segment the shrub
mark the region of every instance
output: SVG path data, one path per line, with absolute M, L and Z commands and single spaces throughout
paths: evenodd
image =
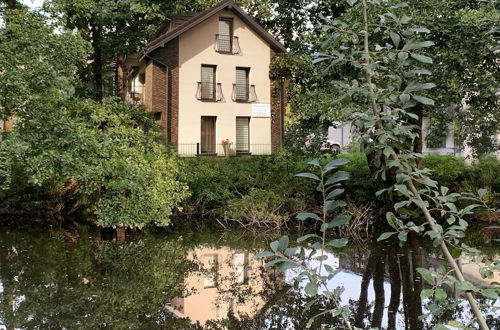
M 29 115 L 20 118 L 15 130 L 0 144 L 0 187 L 5 198 L 0 204 L 7 211 L 41 212 L 64 214 L 79 211 L 95 216 L 94 222 L 101 226 L 141 227 L 151 222 L 160 225 L 167 225 L 173 210 L 188 193 L 186 186 L 176 179 L 181 167 L 177 157 L 167 153 L 158 138 L 152 119 L 141 109 L 127 106 L 113 100 L 100 103 L 75 99 L 48 98 L 32 104 L 28 108 Z
M 465 174 L 466 170 L 466 166 L 463 159 L 452 155 L 426 155 L 423 159 L 423 165 L 428 168 L 432 170 L 433 174 L 433 179 L 437 180 L 441 185 L 450 186 L 454 185 L 455 183 L 464 179 Z
M 250 203 L 264 193 L 258 191 L 268 192 L 270 196 L 278 196 L 283 204 L 282 214 L 292 215 L 306 205 L 314 205 L 314 187 L 302 179 L 294 176 L 307 166 L 305 160 L 284 154 L 274 156 L 256 157 L 233 157 L 229 158 L 213 157 L 185 158 L 186 165 L 181 179 L 187 183 L 192 196 L 183 203 L 183 209 L 188 213 L 205 216 L 224 216 L 228 206 L 240 203 Z M 248 194 L 252 194 L 252 198 L 243 200 Z

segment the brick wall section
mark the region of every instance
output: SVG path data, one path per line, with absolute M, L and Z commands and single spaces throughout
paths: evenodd
M 283 143 L 284 133 L 284 120 L 287 101 L 286 91 L 285 84 L 281 82 L 275 81 L 270 81 L 271 95 L 271 134 L 272 154 L 278 153 L 281 148 Z M 271 48 L 270 52 L 271 60 L 276 54 Z
M 169 144 L 178 144 L 179 108 L 179 50 L 178 37 L 169 42 L 163 47 L 153 52 L 150 56 L 155 59 L 152 77 L 152 111 L 162 113 L 160 123 L 166 131 L 162 132 L 166 135 Z

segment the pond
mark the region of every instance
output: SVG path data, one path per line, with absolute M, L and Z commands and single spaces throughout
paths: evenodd
M 255 237 L 237 230 L 223 232 L 206 228 L 202 230 L 157 231 L 131 234 L 123 244 L 113 241 L 108 233 L 82 226 L 71 229 L 30 228 L 0 228 L 0 329 L 94 329 L 98 328 L 121 329 L 304 329 L 310 317 L 332 306 L 326 298 L 306 311 L 305 307 L 310 299 L 301 290 L 295 291 L 290 285 L 295 274 L 293 269 L 283 273 L 263 267 L 264 261 L 252 257 L 258 252 L 264 250 L 275 237 Z M 468 306 L 452 288 L 445 288 L 450 298 L 439 303 L 446 308 L 434 316 L 418 317 L 434 310 L 435 306 L 427 299 L 421 300 L 420 293 L 426 286 L 415 269 L 419 267 L 436 268 L 444 264 L 437 251 L 415 239 L 411 239 L 409 245 L 402 248 L 394 245 L 354 242 L 342 249 L 328 252 L 328 263 L 341 271 L 330 282 L 331 287 L 343 286 L 342 302 L 349 305 L 354 323 L 361 328 L 378 327 L 382 329 L 431 329 L 436 322 L 452 320 L 470 320 L 471 314 Z M 493 304 L 492 300 L 481 299 L 490 329 L 500 329 L 500 313 L 487 306 Z M 321 329 L 337 326 L 342 329 L 341 321 L 328 315 L 317 319 L 310 328 Z M 460 260 L 467 279 L 474 282 L 480 279 L 477 265 L 469 263 L 466 256 Z M 492 258 L 498 258 L 499 247 L 483 247 L 483 252 Z

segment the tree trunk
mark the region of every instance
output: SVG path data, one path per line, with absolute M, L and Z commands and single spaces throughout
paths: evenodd
M 125 99 L 125 97 L 126 79 L 124 74 L 125 56 L 124 54 L 120 54 L 119 56 L 118 54 L 116 61 L 115 82 L 115 94 L 123 100 Z
M 0 301 L 0 310 L 4 316 L 3 322 L 7 330 L 15 330 L 14 321 L 14 303 L 13 286 L 12 288 L 13 280 L 13 275 L 10 270 L 9 263 L 10 256 L 8 250 L 6 246 L 2 244 L 0 247 L 0 282 L 3 287 L 3 294 L 4 298 L 3 301 Z
M 367 262 L 367 266 L 363 275 L 361 283 L 360 291 L 360 295 L 358 301 L 358 308 L 355 315 L 354 326 L 360 328 L 364 328 L 364 322 L 363 322 L 367 309 L 368 288 L 371 279 L 374 266 L 375 257 L 371 252 Z
M 385 264 L 385 255 L 377 247 L 376 253 L 375 264 L 373 278 L 373 286 L 375 294 L 375 302 L 372 317 L 371 323 L 371 327 L 380 329 L 381 327 L 384 308 L 385 296 L 384 284 Z
M 101 43 L 102 35 L 102 30 L 100 25 L 94 24 L 91 28 L 91 42 L 93 50 L 93 55 L 92 72 L 93 76 L 92 81 L 93 93 L 93 98 L 97 101 L 101 101 L 103 97 L 103 68 L 102 47 Z
M 15 9 L 19 8 L 19 5 L 17 0 L 4 0 L 4 2 L 5 2 L 7 6 L 5 7 L 8 9 Z
M 116 230 L 116 240 L 119 242 L 125 242 L 126 238 L 126 228 L 124 227 L 117 227 Z
M 391 288 L 391 293 L 389 305 L 388 310 L 388 329 L 396 329 L 396 316 L 399 308 L 401 295 L 401 281 L 399 265 L 397 256 L 399 249 L 395 247 L 390 247 L 388 250 L 388 268 L 390 280 Z
M 415 126 L 416 126 L 415 130 L 418 135 L 414 142 L 414 152 L 418 153 L 422 153 L 423 151 L 423 139 L 422 134 L 423 114 L 423 110 L 422 105 L 418 103 L 414 108 L 414 112 L 418 117 L 418 119 L 414 121 Z M 421 169 L 423 165 L 422 163 L 422 159 L 421 158 L 417 158 L 416 160 L 417 168 Z

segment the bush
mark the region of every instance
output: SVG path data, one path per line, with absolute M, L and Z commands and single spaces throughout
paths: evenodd
M 151 222 L 160 225 L 168 225 L 172 211 L 188 194 L 186 186 L 176 179 L 182 164 L 174 154 L 167 154 L 158 137 L 153 121 L 142 109 L 127 106 L 113 100 L 100 103 L 76 99 L 59 99 L 54 97 L 41 100 L 28 106 L 26 116 L 20 117 L 14 130 L 0 145 L 0 189 L 4 197 L 0 202 L 0 207 L 5 212 L 41 212 L 66 215 L 77 211 L 91 215 L 99 226 L 141 227 Z
M 474 162 L 472 165 L 466 165 L 463 158 L 452 156 L 454 155 L 426 155 L 423 160 L 424 167 L 427 167 L 433 171 L 433 178 L 439 182 L 439 184 L 447 186 L 454 191 L 469 192 L 475 193 L 479 189 L 483 188 L 493 193 L 500 193 L 500 161 L 495 157 L 483 157 Z
M 213 157 L 206 157 L 186 158 L 182 178 L 188 185 L 192 196 L 183 203 L 183 208 L 186 213 L 204 216 L 224 216 L 228 211 L 227 218 L 242 219 L 240 211 L 236 217 L 235 205 L 248 205 L 260 202 L 265 194 L 275 203 L 282 205 L 279 214 L 290 217 L 308 205 L 314 205 L 314 187 L 303 179 L 294 176 L 307 167 L 305 160 L 282 154 L 277 156 L 253 157 L 233 157 L 229 158 Z
M 466 167 L 465 163 L 463 159 L 452 155 L 426 155 L 423 159 L 423 166 L 432 170 L 433 174 L 433 179 L 437 180 L 441 185 L 449 186 L 453 186 L 457 182 L 462 181 L 465 177 Z

